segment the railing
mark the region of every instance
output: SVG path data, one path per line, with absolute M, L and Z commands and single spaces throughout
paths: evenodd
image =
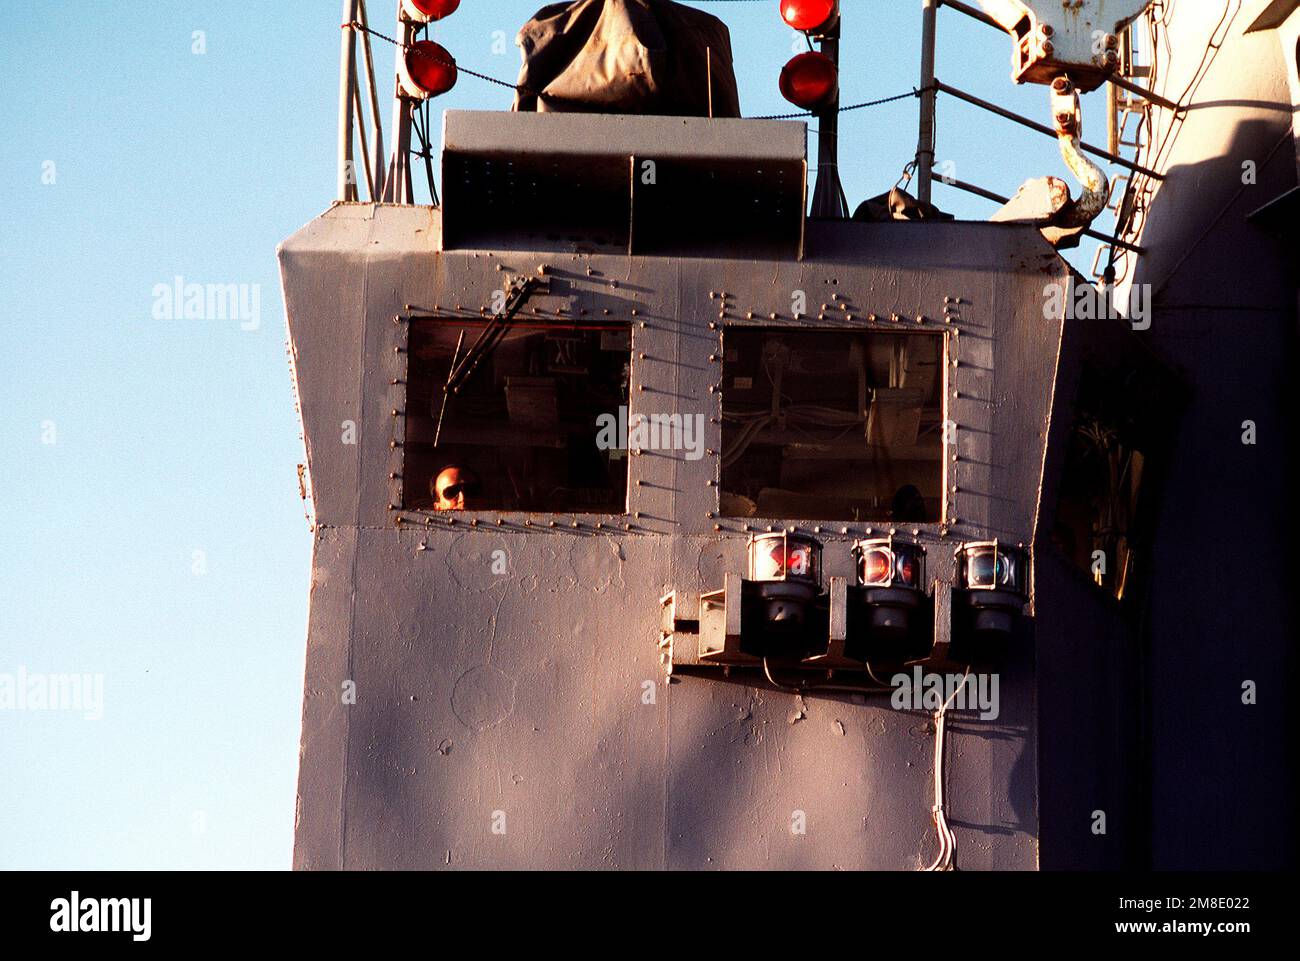
M 961 0 L 922 0 L 922 93 L 916 161 L 918 200 L 931 203 L 936 151 L 936 103 L 939 92 L 1056 139 L 1056 130 L 940 81 L 934 73 L 938 7 L 945 6 L 1006 34 L 1002 25 L 981 10 Z M 1125 28 L 1120 69 L 1108 77 L 1108 150 L 1083 142 L 1078 149 L 1135 173 L 1147 184 L 1163 181 L 1163 175 L 1120 154 L 1123 146 L 1140 147 L 1140 141 L 1123 140 L 1128 116 L 1148 110 L 1152 103 L 1178 112 L 1183 108 L 1131 81 L 1130 76 L 1145 76 L 1143 69 L 1135 66 L 1130 30 Z M 1093 276 L 1112 282 L 1118 252 L 1142 253 L 1144 248 L 1124 237 L 1087 229 L 1082 233 L 1103 243 L 1093 261 Z M 1119 201 L 1109 207 L 1116 215 L 1115 234 L 1131 234 L 1132 178 L 1120 176 L 1111 185 L 1126 184 Z M 990 190 L 939 174 L 941 183 L 1004 205 L 1008 199 Z M 1108 267 L 1098 270 L 1098 262 L 1110 250 Z M 1120 90 L 1132 95 L 1126 99 L 1119 96 Z
M 366 200 L 399 203 L 412 202 L 410 163 L 412 125 L 420 112 L 402 96 L 394 96 L 393 121 L 394 140 L 391 158 L 385 154 L 378 90 L 365 0 L 343 0 L 340 81 L 337 200 L 360 201 L 360 183 L 366 184 Z M 940 92 L 1055 139 L 1059 134 L 1051 128 L 944 82 L 936 76 L 935 58 L 939 8 L 944 6 L 1006 34 L 1002 26 L 982 10 L 962 0 L 922 0 L 921 86 L 918 143 L 915 160 L 918 200 L 930 204 L 936 172 L 941 183 L 1004 205 L 1008 199 L 990 190 L 955 179 L 935 170 L 937 128 L 936 107 Z M 1130 76 L 1144 76 L 1143 68 L 1135 67 L 1130 32 L 1125 30 L 1121 68 L 1109 78 L 1108 149 L 1080 142 L 1079 149 L 1132 172 L 1136 177 L 1117 176 L 1113 184 L 1126 183 L 1126 188 L 1110 209 L 1116 214 L 1116 231 L 1132 233 L 1133 208 L 1142 204 L 1134 195 L 1134 180 L 1149 186 L 1163 179 L 1161 174 L 1121 155 L 1121 146 L 1140 147 L 1140 141 L 1124 141 L 1128 117 L 1156 105 L 1177 111 L 1181 108 L 1133 82 Z M 1103 242 L 1093 262 L 1093 275 L 1113 274 L 1117 252 L 1142 253 L 1142 247 L 1124 238 L 1089 229 L 1083 234 Z M 426 116 L 423 132 L 418 127 L 429 179 L 430 196 L 436 202 Z M 394 41 L 398 58 L 415 38 L 416 28 L 400 20 L 400 41 Z M 1099 272 L 1096 266 L 1106 251 L 1110 250 L 1109 267 Z M 355 143 L 360 142 L 360 177 L 355 156 Z M 361 40 L 361 54 L 358 58 L 358 34 Z M 365 83 L 359 78 L 358 59 Z

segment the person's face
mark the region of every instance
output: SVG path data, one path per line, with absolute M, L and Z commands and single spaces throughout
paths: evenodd
M 467 509 L 467 495 L 472 497 L 477 491 L 477 481 L 471 473 L 452 467 L 440 472 L 435 481 L 435 510 L 443 511 Z

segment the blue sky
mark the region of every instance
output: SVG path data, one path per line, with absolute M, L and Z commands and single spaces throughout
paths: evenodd
M 276 244 L 329 206 L 334 191 L 340 3 L 334 0 L 236 4 L 187 0 L 51 1 L 8 9 L 0 35 L 0 103 L 6 123 L 0 161 L 0 525 L 0 673 L 102 675 L 102 718 L 88 721 L 81 710 L 0 709 L 0 868 L 286 868 L 290 866 L 311 544 L 295 473 L 302 451 L 284 347 L 285 330 L 274 251 Z M 846 104 L 905 92 L 918 83 L 920 0 L 845 0 L 842 97 Z M 956 162 L 956 176 L 1008 195 L 1029 176 L 1067 175 L 1053 142 L 956 102 L 941 100 L 938 159 Z M 940 13 L 940 77 L 1048 123 L 1047 91 L 1010 83 L 1010 39 L 955 13 Z M 841 134 L 844 187 L 852 205 L 891 187 L 916 147 L 916 100 L 845 114 Z M 775 83 L 794 36 L 779 20 L 778 1 L 696 3 L 725 19 L 731 29 L 743 112 L 753 115 L 788 112 Z M 541 4 L 535 0 L 465 0 L 434 34 L 467 67 L 511 81 L 519 68 L 514 33 Z M 179 276 L 190 282 L 260 287 L 259 321 L 159 319 L 152 291 Z M 465 75 L 434 108 L 506 109 L 510 92 Z M 936 185 L 936 202 L 961 217 L 984 219 L 991 204 Z M 1088 140 L 1105 140 L 1101 93 L 1084 99 Z M 372 1 L 371 26 L 392 35 L 394 3 Z M 381 77 L 391 71 L 393 48 L 375 45 Z

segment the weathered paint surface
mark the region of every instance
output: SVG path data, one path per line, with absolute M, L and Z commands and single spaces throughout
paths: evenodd
M 955 543 L 994 536 L 1034 544 L 1033 597 L 1011 658 L 1001 667 L 1000 717 L 993 723 L 959 711 L 951 723 L 947 797 L 961 868 L 1276 867 L 1288 863 L 1296 836 L 1288 812 L 1296 748 L 1286 740 L 1296 620 L 1288 586 L 1289 532 L 1278 517 L 1296 444 L 1288 379 L 1296 348 L 1294 262 L 1246 216 L 1295 185 L 1296 13 L 1275 29 L 1242 35 L 1262 1 L 1236 18 L 1168 153 L 1141 159 L 1168 174 L 1150 209 L 1136 281 L 1155 288 L 1153 328 L 1121 338 L 1112 325 L 1043 319 L 1043 286 L 1066 280 L 1066 267 L 1029 227 L 970 224 L 809 225 L 804 260 L 627 256 L 530 251 L 515 238 L 496 249 L 442 250 L 439 210 L 340 204 L 284 243 L 281 259 L 316 517 L 295 862 L 298 867 L 918 868 L 932 860 L 932 731 L 927 713 L 894 711 L 880 696 L 794 695 L 695 675 L 665 684 L 659 657 L 660 595 L 672 589 L 688 600 L 744 567 L 741 523 L 716 519 L 716 455 L 694 462 L 662 454 L 633 458 L 626 517 L 480 513 L 477 527 L 397 510 L 402 438 L 404 309 L 476 317 L 505 277 L 553 268 L 547 309 L 581 307 L 634 323 L 634 381 L 660 412 L 711 410 L 719 306 L 708 291 L 728 291 L 726 322 L 790 325 L 790 291 L 807 291 L 812 325 L 900 326 L 942 331 L 949 349 L 948 416 L 957 423 L 957 460 L 946 463 L 950 530 L 918 525 L 933 577 L 950 581 Z M 1131 349 L 1172 357 L 1192 386 L 1166 487 L 1143 632 L 1051 547 L 1048 536 L 1084 353 Z M 1158 93 L 1182 96 L 1222 9 L 1179 7 L 1170 34 L 1179 55 L 1163 66 Z M 822 523 L 827 575 L 850 574 L 846 547 L 865 527 Z M 813 320 L 832 290 L 848 297 L 854 320 Z M 1245 559 L 1241 578 L 1206 577 L 1211 556 Z M 1247 418 L 1268 442 L 1236 444 Z M 1258 704 L 1240 705 L 1243 679 L 1259 684 Z M 495 550 L 508 557 L 507 574 L 489 572 Z M 1178 124 L 1157 110 L 1156 139 Z M 1256 184 L 1241 181 L 1243 161 L 1256 163 Z M 344 421 L 357 425 L 357 444 L 342 443 Z M 343 683 L 355 683 L 356 704 L 343 704 Z M 750 523 L 799 525 L 799 518 L 763 518 Z M 1097 811 L 1107 814 L 1107 834 L 1093 833 Z
M 1062 323 L 1043 319 L 1043 286 L 1066 277 L 1066 267 L 1030 227 L 975 224 L 847 224 L 811 227 L 807 260 L 770 262 L 439 250 L 438 212 L 424 207 L 337 206 L 282 245 L 281 259 L 318 527 L 315 545 L 295 864 L 300 867 L 918 868 L 937 850 L 930 816 L 933 736 L 928 713 L 893 710 L 882 695 L 798 696 L 695 676 L 665 682 L 659 656 L 660 595 L 671 589 L 686 597 L 720 587 L 723 572 L 743 570 L 746 539 L 741 522 L 717 519 L 717 455 L 693 462 L 665 452 L 631 459 L 627 517 L 479 513 L 447 518 L 389 509 L 399 501 L 401 421 L 405 306 L 476 317 L 503 279 L 549 265 L 553 292 L 536 303 L 610 314 L 633 322 L 634 409 L 709 411 L 719 308 L 708 292 L 726 290 L 736 323 L 775 314 L 789 327 L 791 290 L 806 290 L 810 304 L 846 297 L 855 320 L 803 318 L 800 326 L 864 326 L 933 328 L 949 339 L 949 415 L 957 424 L 958 461 L 948 463 L 950 529 L 918 524 L 933 577 L 951 581 L 956 543 L 993 536 L 1027 543 L 1033 540 Z M 999 718 L 954 714 L 948 764 L 949 810 L 965 868 L 1033 869 L 1039 862 L 1038 726 L 1031 631 L 1001 670 Z M 824 524 L 826 574 L 851 574 L 848 546 L 867 526 Z M 341 423 L 357 423 L 357 444 L 341 443 Z M 495 550 L 508 556 L 508 574 L 490 573 Z M 341 686 L 355 681 L 356 704 L 341 704 Z M 801 811 L 808 833 L 792 832 Z

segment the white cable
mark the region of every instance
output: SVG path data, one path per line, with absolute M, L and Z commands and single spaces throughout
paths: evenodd
M 934 862 L 924 870 L 928 872 L 953 870 L 957 844 L 956 838 L 947 822 L 944 804 L 944 760 L 946 713 L 958 693 L 964 689 L 971 673 L 968 665 L 960 682 L 935 714 L 934 803 L 932 809 L 932 816 L 940 844 L 940 851 Z

